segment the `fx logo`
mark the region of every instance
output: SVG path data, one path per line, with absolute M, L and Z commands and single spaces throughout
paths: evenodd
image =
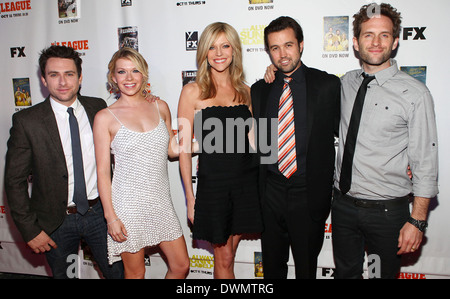
M 186 41 L 186 51 L 193 51 L 197 50 L 198 36 L 198 32 L 196 31 L 192 31 L 194 32 L 187 32 L 185 33 Z
M 16 57 L 26 57 L 24 50 L 25 50 L 25 47 L 12 47 L 14 48 L 10 48 L 11 58 L 14 58 L 17 54 L 18 56 Z
M 413 35 L 413 31 L 415 31 L 415 35 L 414 35 L 413 40 L 417 40 L 421 39 L 422 40 L 426 40 L 426 37 L 424 36 L 424 32 L 427 27 L 407 27 L 403 28 L 403 40 L 408 40 L 410 36 L 412 36 Z

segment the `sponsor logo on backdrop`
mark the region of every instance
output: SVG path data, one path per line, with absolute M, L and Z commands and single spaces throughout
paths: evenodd
M 321 279 L 328 278 L 333 278 L 334 276 L 334 268 L 318 268 L 317 277 L 318 278 L 323 278 Z
M 28 0 L 24 1 L 9 1 L 4 3 L 0 3 L 0 18 L 2 19 L 6 19 L 20 17 L 28 16 L 28 12 L 31 11 L 31 0 Z
M 206 1 L 177 1 L 176 4 L 176 6 L 186 6 L 205 5 L 206 3 Z
M 274 5 L 273 4 L 274 0 L 249 0 L 248 12 L 249 11 L 255 11 L 270 10 L 274 9 Z
M 330 223 L 326 223 L 325 226 L 325 239 L 331 239 L 332 235 L 332 224 Z
M 185 33 L 186 45 L 186 51 L 195 51 L 197 50 L 198 42 L 198 31 L 191 31 Z
M 25 47 L 12 47 L 11 49 L 10 47 L 11 58 L 22 57 L 26 57 L 25 51 Z
M 402 272 L 397 275 L 397 279 L 426 279 L 426 275 L 425 274 L 417 273 L 404 273 Z
M 204 274 L 212 277 L 213 275 L 214 261 L 214 257 L 209 255 L 192 255 L 190 258 L 190 273 L 200 274 Z
M 79 40 L 77 41 L 60 41 L 62 42 L 56 41 L 51 43 L 51 45 L 57 45 L 66 46 L 74 49 L 75 50 L 89 50 L 89 41 L 87 40 Z
M 412 40 L 426 40 L 424 33 L 427 27 L 404 27 L 403 30 L 403 40 L 410 40 L 412 37 Z
M 0 206 L 0 219 L 4 219 L 6 214 L 6 206 Z M 1 247 L 0 245 L 0 249 L 2 249 Z
M 378 260 L 373 258 L 377 256 L 372 254 L 368 256 L 368 263 L 367 268 L 368 266 L 367 272 L 364 272 L 363 276 L 365 277 L 372 278 L 378 278 L 378 276 L 373 275 L 380 271 L 378 270 L 374 270 L 376 265 L 378 267 L 380 266 L 373 263 Z M 421 279 L 427 279 L 426 275 L 422 273 L 407 273 L 401 272 L 397 274 L 396 278 L 399 279 L 412 279 L 416 280 Z M 317 277 L 318 278 L 333 278 L 335 269 L 333 268 L 318 268 Z
M 66 46 L 72 48 L 80 53 L 81 56 L 85 56 L 86 54 L 85 50 L 86 51 L 90 49 L 89 46 L 89 40 L 80 40 L 76 41 L 55 41 L 51 43 L 52 47 L 53 45 L 60 46 Z

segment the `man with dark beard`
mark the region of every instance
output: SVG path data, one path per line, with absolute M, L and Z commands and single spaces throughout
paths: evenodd
M 295 267 L 295 278 L 316 278 L 317 268 L 317 259 L 323 244 L 325 223 L 330 211 L 335 153 L 334 137 L 337 132 L 339 119 L 340 81 L 336 76 L 307 66 L 301 60 L 304 44 L 302 27 L 291 17 L 279 17 L 271 22 L 264 30 L 266 51 L 276 69 L 275 80 L 269 84 L 261 80 L 252 85 L 251 91 L 253 114 L 257 124 L 258 136 L 266 135 L 266 140 L 273 140 L 271 145 L 274 149 L 276 160 L 268 162 L 266 153 L 259 143 L 258 153 L 261 158 L 259 174 L 260 191 L 264 229 L 261 236 L 264 274 L 264 278 L 287 278 L 289 253 L 291 249 Z M 273 127 L 264 123 L 265 119 L 267 124 L 274 123 Z
M 336 164 L 334 200 L 332 205 L 333 247 L 336 269 L 334 278 L 361 278 L 363 270 L 364 251 L 367 246 L 367 255 L 379 263 L 370 265 L 369 278 L 395 278 L 400 268 L 401 255 L 413 252 L 419 248 L 425 230 L 429 201 L 438 193 L 437 180 L 438 159 L 437 134 L 433 101 L 431 94 L 425 85 L 399 70 L 396 61 L 390 58 L 392 53 L 398 46 L 401 18 L 396 9 L 387 4 L 364 5 L 354 17 L 354 49 L 358 52 L 363 69 L 348 72 L 342 79 L 340 138 Z M 409 211 L 409 200 L 411 193 L 414 198 L 412 212 Z M 411 168 L 412 180 L 408 175 L 406 170 L 409 164 Z

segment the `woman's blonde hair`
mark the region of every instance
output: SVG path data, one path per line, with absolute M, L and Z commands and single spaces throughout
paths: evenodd
M 148 65 L 146 61 L 140 53 L 133 49 L 128 47 L 124 47 L 114 53 L 108 65 L 108 71 L 107 78 L 110 91 L 116 93 L 120 91 L 116 83 L 114 82 L 113 77 L 115 70 L 117 60 L 123 58 L 128 59 L 133 62 L 137 69 L 143 76 L 141 90 L 142 95 L 145 96 L 148 91 L 147 89 L 148 85 L 148 77 L 149 79 L 148 70 Z
M 210 67 L 207 59 L 208 51 L 217 39 L 220 34 L 224 33 L 233 50 L 233 59 L 230 65 L 229 69 L 232 85 L 235 89 L 237 96 L 235 99 L 240 103 L 250 103 L 250 97 L 245 84 L 245 78 L 243 70 L 242 57 L 242 50 L 239 36 L 235 29 L 227 23 L 217 22 L 209 25 L 205 28 L 200 38 L 197 51 L 197 65 L 198 69 L 196 81 L 201 91 L 201 98 L 204 99 L 215 98 L 217 91 L 214 82 L 212 81 Z

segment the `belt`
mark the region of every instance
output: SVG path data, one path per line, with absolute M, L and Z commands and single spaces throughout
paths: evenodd
M 354 206 L 364 208 L 373 208 L 388 209 L 402 206 L 409 201 L 410 196 L 408 195 L 401 197 L 397 197 L 392 199 L 380 200 L 372 200 L 357 198 L 351 196 L 346 194 L 342 194 L 341 190 L 334 188 L 335 195 L 339 195 L 334 197 L 336 199 L 342 199 L 353 204 Z
M 72 214 L 76 214 L 77 212 L 77 207 L 75 206 L 69 206 L 71 207 L 67 207 L 66 212 L 67 215 Z M 88 203 L 90 208 L 96 204 L 100 199 L 100 197 L 98 197 L 92 200 L 88 200 Z

